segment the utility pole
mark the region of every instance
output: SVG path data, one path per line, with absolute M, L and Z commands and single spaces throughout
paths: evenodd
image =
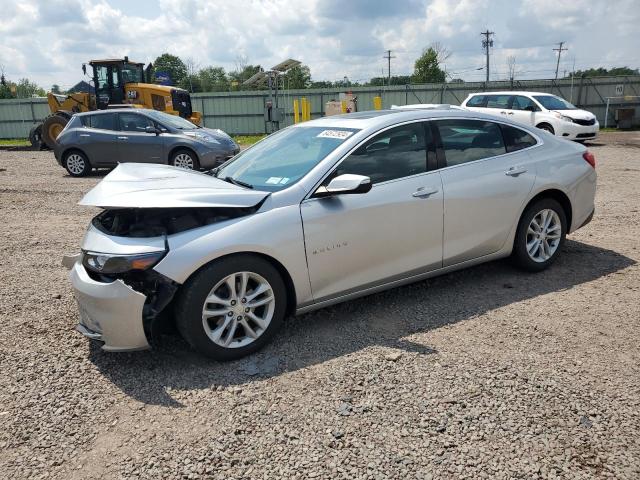
M 395 58 L 395 56 L 391 56 L 391 50 L 387 50 L 386 56 L 382 57 L 388 60 L 388 86 L 390 86 L 391 78 L 390 70 L 391 60 L 393 58 Z
M 487 31 L 481 33 L 481 35 L 485 36 L 485 40 L 482 40 L 482 45 L 486 52 L 486 82 L 489 82 L 489 76 L 490 72 L 489 67 L 489 48 L 493 46 L 493 41 L 490 36 L 494 34 L 494 32 L 490 32 L 487 28 Z
M 566 51 L 569 49 L 563 47 L 564 42 L 559 42 L 559 48 L 554 48 L 553 50 L 558 52 L 557 64 L 555 74 L 555 78 L 557 81 L 559 66 L 559 64 L 562 51 Z

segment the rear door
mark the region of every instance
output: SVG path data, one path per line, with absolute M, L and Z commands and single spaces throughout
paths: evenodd
M 445 163 L 441 171 L 444 195 L 444 224 L 443 265 L 448 266 L 496 252 L 503 247 L 511 230 L 517 224 L 519 212 L 533 185 L 536 176 L 535 165 L 525 147 L 535 145 L 535 139 L 523 131 L 530 139 L 521 140 L 518 147 L 506 147 L 501 127 L 497 122 L 459 118 L 435 121 L 439 134 L 439 143 L 443 150 Z
M 119 158 L 121 162 L 158 163 L 166 163 L 164 152 L 164 141 L 167 139 L 162 134 L 148 133 L 145 131 L 146 127 L 155 127 L 155 121 L 144 115 L 134 111 L 130 112 L 118 112 L 119 128 L 118 137 L 117 135 Z
M 109 112 L 101 112 L 86 116 L 82 116 L 82 120 L 85 128 L 79 131 L 78 136 L 78 145 L 86 154 L 89 158 L 90 163 L 94 166 L 112 166 L 116 164 L 118 159 L 118 153 L 116 123 L 116 114 Z
M 430 129 L 425 130 L 423 121 L 387 129 L 366 142 L 347 157 L 336 167 L 324 184 L 337 175 L 348 173 L 368 176 L 373 184 L 372 190 L 364 194 L 348 194 L 322 198 L 310 198 L 301 203 L 301 211 L 310 279 L 314 297 L 317 301 L 441 267 L 442 261 L 442 187 L 439 171 L 427 169 L 427 157 L 435 166 L 435 148 Z

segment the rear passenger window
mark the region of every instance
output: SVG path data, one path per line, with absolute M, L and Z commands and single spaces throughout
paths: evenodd
M 484 107 L 485 103 L 485 98 L 487 98 L 483 95 L 479 95 L 472 97 L 466 104 L 466 106 L 471 107 Z
M 509 108 L 509 101 L 512 96 L 506 95 L 487 95 L 487 101 L 486 108 L 494 108 L 505 109 Z
M 429 138 L 425 139 L 425 130 L 422 123 L 415 123 L 390 129 L 376 136 L 360 147 L 342 162 L 337 168 L 333 175 L 354 174 L 368 176 L 373 184 L 426 172 L 427 157 L 426 146 L 432 144 L 429 128 Z
M 512 152 L 533 146 L 537 143 L 534 137 L 522 130 L 508 125 L 501 125 L 507 152 Z
M 115 122 L 116 118 L 114 113 L 106 113 L 102 114 L 98 114 L 89 116 L 91 128 L 97 129 L 108 130 L 116 130 Z
M 477 120 L 457 119 L 453 120 L 439 120 L 435 122 L 439 130 L 446 159 L 447 167 L 507 153 L 500 128 L 496 123 Z

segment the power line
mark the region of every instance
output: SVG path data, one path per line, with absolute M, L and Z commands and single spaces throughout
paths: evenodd
M 559 42 L 559 48 L 554 48 L 553 50 L 558 52 L 557 63 L 555 71 L 555 77 L 556 81 L 558 77 L 558 72 L 560 59 L 562 51 L 564 51 L 568 50 L 567 48 L 563 48 L 563 46 L 564 42 Z
M 388 60 L 388 84 L 390 87 L 391 78 L 390 67 L 392 58 L 396 58 L 395 56 L 391 56 L 391 50 L 387 50 L 386 56 L 382 57 Z
M 495 33 L 491 32 L 487 29 L 485 32 L 481 32 L 481 35 L 485 36 L 485 38 L 482 42 L 482 45 L 485 50 L 486 54 L 486 80 L 488 83 L 489 79 L 490 70 L 489 67 L 489 48 L 493 46 L 493 41 L 490 37 Z

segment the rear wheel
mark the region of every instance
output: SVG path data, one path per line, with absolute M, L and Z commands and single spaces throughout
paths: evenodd
M 523 214 L 519 223 L 514 245 L 513 254 L 514 259 L 519 266 L 530 271 L 539 271 L 543 270 L 553 263 L 559 254 L 565 240 L 567 228 L 566 216 L 563 208 L 557 201 L 547 198 L 538 201 L 528 207 Z
M 91 170 L 91 165 L 87 157 L 81 152 L 75 150 L 66 153 L 63 158 L 63 165 L 70 175 L 74 177 L 80 177 L 85 176 L 89 174 Z
M 42 140 L 51 150 L 55 147 L 57 143 L 56 139 L 62 131 L 68 122 L 68 119 L 58 114 L 54 114 L 45 119 L 42 125 Z
M 217 360 L 230 360 L 237 359 L 256 351 L 270 341 L 284 319 L 287 302 L 285 285 L 277 270 L 267 261 L 259 257 L 251 255 L 229 257 L 213 263 L 204 268 L 185 284 L 176 305 L 176 316 L 178 329 L 187 342 L 200 353 Z
M 198 160 L 195 154 L 191 151 L 187 149 L 180 149 L 173 153 L 170 159 L 171 165 L 181 168 L 196 170 L 199 168 Z

